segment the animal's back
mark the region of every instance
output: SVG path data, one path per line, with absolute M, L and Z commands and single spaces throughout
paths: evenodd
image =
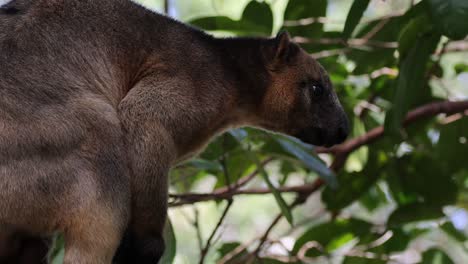
M 104 29 L 110 21 L 117 20 L 117 17 L 106 17 L 105 8 L 97 8 L 98 4 L 113 6 L 120 9 L 126 1 L 112 1 L 44 0 L 15 0 L 2 7 L 0 14 L 0 190 L 0 201 L 0 223 L 24 220 L 23 227 L 42 229 L 38 226 L 48 224 L 30 222 L 43 213 L 49 215 L 58 208 L 60 203 L 79 198 L 73 186 L 83 186 L 83 181 L 92 181 L 92 165 L 100 148 L 108 147 L 121 139 L 121 133 L 116 108 L 122 87 L 126 85 L 124 73 L 116 66 L 118 62 L 108 55 L 115 52 L 115 46 L 108 45 L 111 38 Z M 50 199 L 38 200 L 34 197 L 44 197 L 44 193 L 50 195 Z M 92 195 L 94 186 L 87 191 Z
M 136 42 L 132 39 L 144 36 L 131 36 L 126 33 L 135 30 L 124 24 L 131 19 L 139 19 L 146 15 L 146 10 L 128 0 L 13 0 L 0 8 L 0 136 L 0 149 L 4 149 L 6 145 L 11 145 L 11 138 L 20 137 L 21 131 L 29 131 L 23 140 L 18 140 L 19 145 L 30 145 L 28 141 L 44 141 L 37 138 L 43 130 L 47 135 L 52 128 L 59 133 L 67 134 L 63 138 L 73 138 L 81 133 L 77 125 L 85 126 L 87 121 L 96 119 L 95 115 L 107 118 L 117 118 L 111 116 L 130 83 L 131 75 L 126 69 L 133 62 L 130 48 Z M 52 138 L 51 134 L 44 137 Z
M 67 208 L 57 203 L 66 203 L 66 198 L 55 199 L 55 194 L 48 200 L 35 201 L 35 197 L 43 197 L 40 192 L 60 193 L 62 188 L 72 186 L 83 186 L 82 180 L 97 178 L 91 175 L 96 166 L 106 169 L 115 168 L 121 171 L 105 171 L 99 174 L 105 177 L 118 178 L 126 161 L 119 159 L 125 156 L 122 151 L 123 135 L 117 109 L 121 100 L 136 81 L 136 75 L 142 74 L 141 67 L 148 63 L 157 68 L 167 68 L 181 76 L 189 76 L 188 81 L 198 82 L 205 73 L 202 65 L 211 65 L 214 56 L 203 42 L 207 36 L 182 24 L 152 12 L 128 0 L 14 0 L 0 10 L 0 190 L 0 201 L 0 223 L 15 219 L 28 217 L 15 215 L 14 212 L 29 213 L 34 216 L 42 212 L 49 215 L 54 208 Z M 35 209 L 22 210 L 22 205 L 36 205 Z M 113 179 L 97 180 L 109 184 Z M 32 191 L 29 195 L 24 195 L 24 189 Z M 25 222 L 24 227 L 34 226 Z M 106 191 L 119 188 L 114 186 Z M 74 193 L 71 188 L 66 193 Z M 148 54 L 154 55 L 148 60 Z
M 59 147 L 66 142 L 75 142 L 80 136 L 78 116 L 85 97 L 99 98 L 99 94 L 92 90 L 99 87 L 94 85 L 92 76 L 87 80 L 87 71 L 92 71 L 93 65 L 81 65 L 87 61 L 85 56 L 81 55 L 77 45 L 70 45 L 71 40 L 59 38 L 65 34 L 60 31 L 60 26 L 56 17 L 46 18 L 46 4 L 50 5 L 49 9 L 59 8 L 62 4 L 58 1 L 26 0 L 14 0 L 2 7 L 0 13 L 0 30 L 1 34 L 0 41 L 0 148 L 0 159 L 4 162 L 18 156 L 27 155 L 44 146 Z M 67 31 L 66 24 L 62 31 Z
M 0 93 L 10 96 L 10 100 L 25 101 L 29 104 L 55 104 L 70 97 L 83 96 L 86 92 L 106 97 L 115 107 L 133 84 L 132 72 L 147 59 L 147 55 L 156 49 L 161 63 L 172 64 L 173 68 L 178 68 L 182 62 L 178 59 L 183 51 L 185 58 L 198 51 L 186 50 L 188 39 L 192 45 L 195 41 L 191 36 L 194 30 L 161 15 L 156 14 L 129 0 L 13 0 L 0 8 Z

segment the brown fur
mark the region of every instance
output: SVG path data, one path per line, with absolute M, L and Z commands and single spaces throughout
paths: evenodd
M 275 39 L 251 38 L 216 39 L 200 31 L 148 10 L 127 0 L 14 0 L 0 9 L 0 263 L 40 263 L 44 261 L 44 239 L 58 231 L 64 233 L 66 242 L 65 263 L 110 263 L 121 242 L 121 246 L 114 260 L 118 263 L 156 263 L 165 249 L 161 233 L 166 219 L 167 187 L 167 174 L 171 166 L 198 153 L 212 137 L 232 127 L 253 126 L 296 136 L 307 142 L 319 145 L 330 145 L 341 142 L 347 135 L 347 120 L 323 68 L 288 38 L 288 34 L 281 34 Z M 324 95 L 316 97 L 310 88 L 315 84 L 324 87 Z

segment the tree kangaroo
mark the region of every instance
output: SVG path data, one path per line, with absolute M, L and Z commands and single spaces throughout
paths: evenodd
M 252 126 L 294 136 L 308 143 L 329 146 L 342 142 L 348 134 L 348 121 L 324 69 L 283 32 L 274 38 L 216 38 L 127 0 L 13 0 L 0 8 L 0 263 L 44 263 L 48 245 L 45 239 L 58 231 L 64 234 L 66 247 L 64 260 L 65 264 L 86 263 L 157 263 L 164 250 L 162 232 L 166 217 L 168 188 L 168 170 L 175 164 L 196 154 L 216 135 L 233 127 Z

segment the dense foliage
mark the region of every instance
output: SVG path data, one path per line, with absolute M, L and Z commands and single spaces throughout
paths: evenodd
M 243 36 L 272 36 L 280 29 L 286 30 L 328 70 L 337 92 L 352 122 L 352 135 L 345 144 L 329 149 L 305 145 L 294 139 L 248 128 L 234 130 L 221 136 L 200 156 L 175 168 L 171 176 L 171 210 L 194 207 L 195 213 L 188 217 L 197 235 L 192 237 L 178 232 L 181 214 L 172 214 L 167 230 L 168 249 L 163 263 L 172 263 L 176 254 L 176 244 L 195 239 L 199 247 L 198 259 L 189 258 L 188 263 L 390 263 L 458 263 L 466 257 L 466 227 L 456 216 L 463 216 L 468 199 L 468 64 L 468 0 L 433 0 L 413 1 L 399 11 L 381 14 L 369 20 L 364 15 L 375 1 L 354 0 L 345 19 L 336 27 L 327 27 L 328 23 L 337 23 L 326 16 L 331 4 L 326 0 L 289 0 L 279 19 L 270 2 L 248 1 L 240 18 L 224 16 L 204 16 L 185 21 L 213 33 Z M 233 208 L 255 206 L 246 197 L 268 196 L 278 210 L 269 214 L 259 232 L 257 227 L 248 240 L 231 234 L 229 239 L 221 234 Z M 200 205 L 215 201 L 219 216 L 199 213 Z M 260 214 L 252 213 L 246 226 L 253 225 Z M 204 221 L 211 224 L 202 235 L 200 228 Z M 285 232 L 274 232 L 277 227 Z

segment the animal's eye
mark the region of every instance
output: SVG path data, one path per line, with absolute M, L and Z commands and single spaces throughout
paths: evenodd
M 322 96 L 323 95 L 325 90 L 323 86 L 319 84 L 313 84 L 311 87 L 312 92 L 313 96 L 318 97 Z

